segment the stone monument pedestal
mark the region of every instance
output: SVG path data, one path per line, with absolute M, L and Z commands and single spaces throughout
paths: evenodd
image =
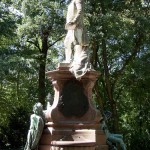
M 99 76 L 99 73 L 95 71 L 88 71 L 80 80 L 76 80 L 72 73 L 69 70 L 69 64 L 60 64 L 56 70 L 47 72 L 47 76 L 51 81 L 53 85 L 55 93 L 54 101 L 52 106 L 47 110 L 46 115 L 46 119 L 47 123 L 42 135 L 39 146 L 39 150 L 108 150 L 108 146 L 106 144 L 106 138 L 104 132 L 100 128 L 100 121 L 102 118 L 101 113 L 97 110 L 96 110 L 92 104 L 92 89 L 96 81 Z

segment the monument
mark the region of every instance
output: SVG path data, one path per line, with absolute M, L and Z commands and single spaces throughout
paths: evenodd
M 97 79 L 100 75 L 97 71 L 93 70 L 91 66 L 89 61 L 88 48 L 88 42 L 87 37 L 83 23 L 83 16 L 84 0 L 71 0 L 68 7 L 66 23 L 65 27 L 67 31 L 67 34 L 64 42 L 65 50 L 65 60 L 59 64 L 56 70 L 49 71 L 46 73 L 48 78 L 52 83 L 55 91 L 53 104 L 46 109 L 45 114 L 45 127 L 42 134 L 39 144 L 38 149 L 41 150 L 108 150 L 108 146 L 106 144 L 106 136 L 102 129 L 100 129 L 100 121 L 102 117 L 101 113 L 93 106 L 92 101 L 92 90 L 95 83 Z

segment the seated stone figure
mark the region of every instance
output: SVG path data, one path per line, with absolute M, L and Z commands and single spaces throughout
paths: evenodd
M 120 144 L 120 146 L 122 150 L 126 150 L 126 147 L 124 142 L 123 141 L 123 136 L 120 134 L 116 134 L 110 133 L 106 124 L 106 122 L 109 118 L 110 116 L 110 112 L 109 115 L 105 115 L 104 113 L 104 117 L 101 121 L 100 124 L 101 126 L 100 127 L 104 132 L 106 134 L 106 138 L 108 142 L 107 142 L 110 147 L 114 147 L 111 149 L 116 150 L 118 149 L 116 147 L 111 144 L 113 143 Z
M 24 150 L 38 150 L 38 144 L 43 131 L 44 125 L 44 120 L 43 107 L 41 103 L 37 103 L 33 106 L 33 110 L 34 114 L 31 115 L 30 120 L 30 128 L 28 132 L 26 145 L 25 146 Z

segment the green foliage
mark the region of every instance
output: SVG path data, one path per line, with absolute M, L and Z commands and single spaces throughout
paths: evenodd
M 140 53 L 138 58 L 136 58 L 135 62 L 130 65 L 125 73 L 126 74 L 126 78 L 122 79 L 121 84 L 125 85 L 124 86 L 124 93 L 122 93 L 121 100 L 124 104 L 119 106 L 120 110 L 120 115 L 123 111 L 125 115 L 121 115 L 120 121 L 122 128 L 123 126 L 123 131 L 129 133 L 127 134 L 126 135 L 127 142 L 131 147 L 131 149 L 134 149 L 133 144 L 137 142 L 138 143 L 135 148 L 136 149 L 141 149 L 141 146 L 143 146 L 143 149 L 149 149 L 150 135 L 149 136 L 150 128 L 149 123 L 150 119 L 150 115 L 149 110 L 150 105 L 149 101 L 150 97 L 150 91 L 149 80 L 150 82 L 149 73 L 150 73 L 149 66 L 150 62 L 149 57 L 150 59 L 150 55 L 149 51 L 147 51 L 142 54 L 141 55 Z M 140 146 L 140 143 L 144 143 L 142 144 Z
M 4 146 L 5 144 L 5 147 L 17 148 L 20 147 L 25 144 L 26 140 L 27 132 L 29 124 L 29 115 L 28 110 L 22 106 L 20 107 L 16 107 L 12 109 L 11 110 L 8 115 L 8 121 L 6 125 L 1 126 L 0 135 L 1 141 Z
M 12 37 L 10 36 L 14 33 L 13 31 L 15 27 L 15 21 L 14 16 L 9 10 L 7 6 L 7 3 L 4 4 L 3 2 L 0 2 L 0 32 L 1 30 L 0 34 L 0 38 L 7 36 L 8 37 Z
M 50 1 L 46 0 L 42 1 L 31 1 L 25 0 L 18 4 L 21 6 L 20 12 L 21 10 L 22 14 L 22 20 L 21 24 L 18 25 L 18 29 L 17 31 L 18 35 L 21 39 L 22 44 L 23 43 L 24 47 L 27 47 L 29 54 L 31 50 L 34 54 L 32 55 L 37 63 L 38 71 L 38 82 L 39 80 L 38 87 L 38 97 L 39 101 L 43 104 L 45 103 L 46 91 L 45 84 L 46 80 L 45 77 L 46 63 L 49 53 L 51 58 L 52 57 L 58 57 L 59 52 L 55 50 L 57 48 L 52 46 L 63 38 L 62 33 L 65 31 L 62 27 L 62 23 L 64 23 L 64 19 L 63 12 L 62 8 L 60 8 L 60 4 L 56 1 Z M 51 60 L 51 67 L 53 64 L 53 60 Z
M 122 132 L 125 136 L 128 147 L 127 149 L 149 149 L 147 145 L 142 145 L 138 148 L 138 144 L 135 148 L 133 144 L 140 141 L 146 144 L 149 142 L 149 127 L 148 123 L 149 119 L 149 114 L 148 110 L 149 104 L 149 95 L 150 91 L 149 86 L 149 69 L 150 65 L 149 58 L 149 50 L 150 46 L 148 41 L 150 37 L 149 30 L 150 23 L 149 21 L 150 13 L 148 10 L 150 5 L 144 5 L 139 1 L 99 1 L 96 0 L 92 1 L 86 1 L 88 6 L 86 8 L 86 18 L 85 22 L 87 26 L 89 32 L 90 38 L 91 54 L 91 61 L 96 70 L 101 71 L 101 78 L 99 79 L 95 88 L 96 101 L 99 106 L 100 104 L 101 111 L 105 110 L 109 110 L 114 114 L 109 124 L 111 132 Z M 144 136 L 143 141 L 141 136 Z
M 33 42 L 38 43 L 41 50 L 41 37 L 45 34 L 49 35 L 50 34 L 49 42 L 53 42 L 53 41 L 61 36 L 62 29 L 62 25 L 64 22 L 63 10 L 60 9 L 60 4 L 54 1 L 49 1 L 45 0 L 41 1 L 31 1 L 25 0 L 23 1 L 22 2 L 22 6 L 20 11 L 23 13 L 23 18 L 22 23 L 19 27 L 18 29 L 18 33 L 21 37 L 26 39 L 27 41 L 29 40 Z M 59 32 L 56 31 L 60 30 L 59 31 Z
M 149 109 L 150 105 L 149 101 L 150 97 L 150 68 L 150 34 L 149 30 L 150 22 L 150 18 L 149 3 L 145 3 L 141 0 L 134 1 L 128 0 L 110 0 L 102 1 L 94 0 L 90 1 L 86 0 L 85 11 L 85 21 L 90 41 L 90 45 L 91 61 L 95 69 L 102 73 L 94 89 L 94 97 L 98 106 L 99 104 L 101 111 L 110 110 L 114 115 L 109 123 L 110 131 L 123 133 L 125 141 L 129 150 L 149 150 L 150 136 L 150 114 Z M 40 1 L 18 0 L 7 1 L 3 0 L 0 3 L 0 90 L 0 149 L 7 146 L 12 147 L 23 146 L 26 140 L 27 131 L 29 126 L 29 116 L 31 112 L 33 104 L 38 100 L 38 95 L 39 69 L 41 64 L 46 65 L 46 71 L 55 69 L 58 62 L 64 58 L 63 38 L 64 30 L 66 6 L 58 1 L 50 0 L 52 1 L 44 0 Z M 52 86 L 47 79 L 43 79 L 46 88 L 45 93 L 53 92 Z M 45 36 L 48 43 L 44 45 Z M 48 51 L 43 52 L 45 45 Z

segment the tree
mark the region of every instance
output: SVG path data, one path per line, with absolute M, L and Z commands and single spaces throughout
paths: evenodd
M 122 132 L 125 136 L 125 140 L 129 150 L 138 150 L 142 149 L 149 150 L 149 136 L 150 129 L 149 122 L 150 118 L 149 109 L 150 88 L 149 83 L 150 79 L 149 75 L 150 53 L 149 55 L 150 43 L 150 31 L 149 33 L 150 19 L 149 2 L 141 0 L 134 1 L 128 0 L 113 1 L 109 0 L 103 1 L 94 0 L 90 1 L 86 1 L 85 10 L 85 23 L 90 39 L 91 61 L 95 69 L 101 72 L 101 76 L 98 80 L 94 89 L 94 97 L 102 112 L 109 109 L 113 115 L 112 120 L 108 123 L 111 132 Z M 22 0 L 14 1 L 4 0 L 0 2 L 0 27 L 1 31 L 0 36 L 0 108 L 0 145 L 6 146 L 7 143 L 11 144 L 10 147 L 17 147 L 17 143 L 23 144 L 29 121 L 27 118 L 31 112 L 33 104 L 38 101 L 44 103 L 45 94 L 53 89 L 45 78 L 45 69 L 53 70 L 58 62 L 58 60 L 63 58 L 63 52 L 62 39 L 64 31 L 64 17 L 65 10 L 63 10 L 64 4 L 60 5 L 57 1 L 34 1 Z M 13 125 L 15 122 L 19 128 L 23 126 L 23 130 L 17 130 Z M 16 140 L 8 139 L 12 132 Z M 26 120 L 25 127 L 22 123 Z
M 45 88 L 45 75 L 46 65 L 47 55 L 48 51 L 52 46 L 63 38 L 62 34 L 64 30 L 62 30 L 62 24 L 64 21 L 63 10 L 59 8 L 60 6 L 58 2 L 45 0 L 43 1 L 31 1 L 33 2 L 26 0 L 22 1 L 22 7 L 21 12 L 23 13 L 23 17 L 22 24 L 19 26 L 18 31 L 20 32 L 18 32 L 22 40 L 24 40 L 26 46 L 28 46 L 30 52 L 32 50 L 36 55 L 35 57 L 37 62 L 39 65 L 38 89 L 39 95 L 39 100 L 43 105 L 45 102 L 45 95 L 46 97 Z
M 142 49 L 145 43 L 146 38 L 150 39 L 149 38 L 148 30 L 149 22 L 149 14 L 147 8 L 143 7 L 141 1 L 135 1 L 137 2 L 129 1 L 113 1 L 109 0 L 104 2 L 105 1 L 100 1 L 94 0 L 96 1 L 87 1 L 88 8 L 87 6 L 87 11 L 86 9 L 88 22 L 87 24 L 90 36 L 92 55 L 91 61 L 94 67 L 102 73 L 101 77 L 98 81 L 95 87 L 95 93 L 98 98 L 98 102 L 101 106 L 101 110 L 110 109 L 112 113 L 113 127 L 113 131 L 118 131 L 119 127 L 118 112 L 119 107 L 118 106 L 118 101 L 123 89 L 119 82 L 124 76 L 124 73 L 128 65 L 133 62 Z

